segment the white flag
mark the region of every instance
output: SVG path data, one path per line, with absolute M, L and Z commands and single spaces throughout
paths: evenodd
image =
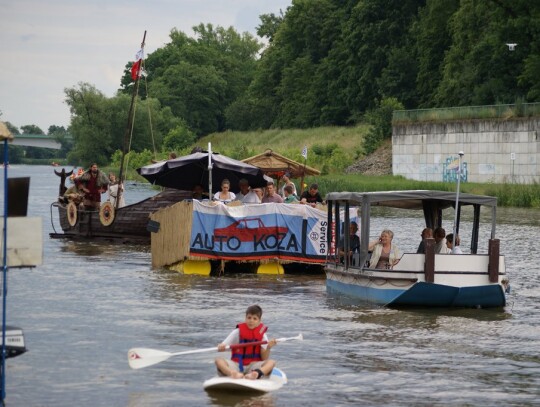
M 142 48 L 136 53 L 135 58 L 135 62 L 140 60 L 143 59 L 144 59 L 144 49 Z
M 303 158 L 307 160 L 307 150 L 308 152 L 307 146 L 304 146 L 304 147 L 301 154 Z

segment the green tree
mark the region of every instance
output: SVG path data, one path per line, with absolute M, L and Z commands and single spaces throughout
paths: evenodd
M 147 79 L 149 95 L 158 99 L 163 105 L 170 108 L 173 115 L 184 120 L 192 131 L 199 136 L 225 129 L 225 111 L 229 105 L 245 92 L 253 76 L 258 52 L 262 45 L 249 33 L 240 34 L 231 27 L 227 29 L 209 24 L 201 24 L 193 28 L 196 38 L 191 38 L 175 29 L 170 32 L 171 43 L 149 55 L 145 61 L 145 68 L 149 75 Z M 122 85 L 122 93 L 131 93 L 130 63 L 127 63 Z
M 37 135 L 45 135 L 45 134 L 41 128 L 39 126 L 35 125 L 25 125 L 20 127 L 21 131 L 22 129 L 22 134 Z
M 392 116 L 394 110 L 403 110 L 403 106 L 396 98 L 385 98 L 378 102 L 376 108 L 366 112 L 366 121 L 372 126 L 368 132 L 364 140 L 364 150 L 367 155 L 375 151 L 381 144 L 383 140 L 391 138 L 392 134 Z
M 66 89 L 66 102 L 70 107 L 72 117 L 69 131 L 73 138 L 73 148 L 68 157 L 71 162 L 86 166 L 93 162 L 103 165 L 107 164 L 115 151 L 140 151 L 147 150 L 156 152 L 161 150 L 164 135 L 184 122 L 175 116 L 169 107 L 163 107 L 156 98 L 135 99 L 132 124 L 128 127 L 131 97 L 123 93 L 111 98 L 107 98 L 92 85 L 85 83 L 80 83 L 78 87 Z
M 527 94 L 527 99 L 533 101 L 540 101 L 540 75 L 537 74 L 540 72 L 540 55 L 536 55 L 530 55 L 525 59 L 524 64 L 524 70 L 522 74 L 518 77 L 519 84 L 523 86 L 528 89 Z
M 415 20 L 419 8 L 425 3 L 421 0 L 389 0 L 383 8 L 379 0 L 364 0 L 356 5 L 351 11 L 351 16 L 344 29 L 344 43 L 347 48 L 349 57 L 346 63 L 351 70 L 346 72 L 349 78 L 350 84 L 347 89 L 347 102 L 352 116 L 358 120 L 366 109 L 374 107 L 374 101 L 382 96 L 379 88 L 381 75 L 388 65 L 393 49 L 399 48 L 406 43 L 410 26 Z
M 74 142 L 73 150 L 69 154 L 67 159 L 71 162 L 76 163 L 85 167 L 95 162 L 101 166 L 107 164 L 109 157 L 113 150 L 111 145 L 112 137 L 110 133 L 110 122 L 111 114 L 108 101 L 104 94 L 88 83 L 79 83 L 76 88 L 65 88 L 66 102 L 70 108 L 71 116 L 70 133 L 72 134 Z
M 51 125 L 48 130 L 48 135 L 54 138 L 57 142 L 61 144 L 61 148 L 59 152 L 54 155 L 58 158 L 66 158 L 69 153 L 73 147 L 73 141 L 70 134 L 68 133 L 66 129 L 62 126 Z
M 185 123 L 182 123 L 171 129 L 165 137 L 163 143 L 163 149 L 167 151 L 177 151 L 182 150 L 192 145 L 196 140 L 196 135 L 191 131 L 189 129 Z
M 528 92 L 523 86 L 524 82 L 519 82 L 518 78 L 526 71 L 524 61 L 530 53 L 531 38 L 537 38 L 532 42 L 537 44 L 539 24 L 530 13 L 529 7 L 539 8 L 524 0 L 509 3 L 496 0 L 477 2 L 473 0 L 460 1 L 460 7 L 453 15 L 450 21 L 452 44 L 445 55 L 443 75 L 435 96 L 436 104 L 442 106 L 456 106 L 501 103 L 511 103 Z M 513 53 L 505 44 L 512 42 L 520 44 Z
M 257 35 L 262 38 L 266 37 L 270 43 L 273 39 L 280 26 L 283 20 L 283 13 L 280 9 L 280 15 L 275 15 L 274 13 L 268 14 L 264 14 L 259 16 L 261 23 L 257 27 Z
M 158 78 L 152 82 L 150 87 L 152 94 L 156 94 L 161 101 L 170 108 L 175 116 L 185 119 L 193 131 L 199 136 L 224 129 L 220 125 L 224 119 L 220 104 L 226 94 L 226 81 L 219 74 L 214 66 L 199 66 L 183 62 L 168 68 L 162 77 Z
M 251 109 L 254 124 L 250 128 L 265 127 L 269 121 L 273 127 L 309 127 L 320 123 L 321 111 L 327 103 L 324 78 L 325 71 L 319 71 L 319 64 L 326 58 L 339 34 L 341 14 L 332 0 L 296 0 L 279 23 L 275 25 L 276 31 L 272 33 L 272 41 L 269 46 L 263 53 L 254 78 L 243 100 L 249 101 L 251 106 L 269 106 L 260 117 L 260 109 Z M 263 27 L 269 20 L 262 18 Z
M 444 63 L 444 55 L 450 47 L 452 42 L 449 22 L 452 15 L 459 9 L 459 0 L 427 0 L 425 6 L 419 10 L 419 16 L 413 25 L 411 31 L 411 41 L 415 44 L 414 48 L 418 62 L 417 69 L 417 75 L 415 80 L 416 92 L 418 99 L 418 107 L 433 107 L 435 93 L 443 75 Z

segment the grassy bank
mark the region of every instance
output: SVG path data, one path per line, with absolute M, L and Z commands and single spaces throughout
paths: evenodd
M 344 169 L 363 156 L 362 144 L 369 127 L 366 123 L 352 127 L 324 127 L 309 129 L 277 129 L 246 132 L 231 132 L 215 133 L 198 140 L 197 145 L 207 150 L 208 142 L 212 142 L 212 150 L 240 160 L 262 153 L 269 149 L 296 161 L 304 162 L 301 153 L 304 146 L 308 146 L 308 156 L 307 165 L 317 168 L 324 174 L 338 174 L 343 173 Z

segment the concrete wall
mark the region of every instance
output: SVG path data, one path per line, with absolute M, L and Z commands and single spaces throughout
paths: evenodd
M 392 134 L 393 174 L 412 179 L 426 181 L 455 181 L 457 176 L 458 152 L 463 150 L 462 169 L 462 182 L 489 182 L 502 183 L 506 182 L 527 183 L 540 182 L 540 118 L 527 118 L 529 119 L 456 121 L 441 123 L 419 123 L 399 125 L 394 125 Z

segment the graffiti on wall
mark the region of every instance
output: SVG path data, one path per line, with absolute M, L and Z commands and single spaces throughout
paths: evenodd
M 459 157 L 449 156 L 443 164 L 443 182 L 456 182 L 457 180 L 459 168 Z M 461 162 L 461 177 L 460 182 L 467 182 L 468 176 L 468 169 L 467 162 Z

